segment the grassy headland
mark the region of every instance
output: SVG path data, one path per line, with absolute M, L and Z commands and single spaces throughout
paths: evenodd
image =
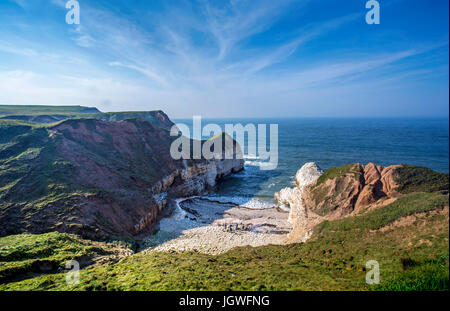
M 395 175 L 400 197 L 391 204 L 353 216 L 324 222 L 317 226 L 308 242 L 281 246 L 241 247 L 217 256 L 195 253 L 142 252 L 133 255 L 128 245 L 84 240 L 79 236 L 47 231 L 96 233 L 99 228 L 109 235 L 115 234 L 108 219 L 121 225 L 126 221 L 134 225 L 140 220 L 129 217 L 139 208 L 146 212 L 145 207 L 149 205 L 147 189 L 169 172 L 168 164 L 161 161 L 169 145 L 167 128 L 172 124 L 162 112 L 134 113 L 99 113 L 83 107 L 48 108 L 43 107 L 32 109 L 21 107 L 0 107 L 0 224 L 8 224 L 0 227 L 0 290 L 448 290 L 449 268 L 449 247 L 448 174 L 437 173 L 425 168 L 405 165 L 398 168 Z M 359 179 L 361 173 L 356 163 L 327 170 L 319 179 L 315 187 L 319 187 L 328 180 L 348 175 L 350 183 Z M 78 259 L 82 264 L 80 284 L 66 284 L 64 269 L 65 262 Z M 369 285 L 365 283 L 366 263 L 371 259 L 380 263 L 381 285 Z M 90 174 L 94 169 L 104 174 L 98 179 L 106 184 L 100 189 L 87 184 L 97 177 Z M 108 121 L 130 120 L 119 125 L 96 122 L 97 119 Z M 345 187 L 337 187 L 334 195 L 346 191 Z M 319 192 L 314 197 L 320 202 L 325 195 Z M 42 234 L 26 234 L 12 235 L 20 232 L 37 232 Z M 137 118 L 151 120 L 150 124 Z M 153 125 L 163 126 L 157 131 Z M 114 217 L 123 212 L 121 219 Z M 90 222 L 82 223 L 91 216 Z M 123 133 L 130 133 L 125 139 Z M 84 178 L 77 181 L 75 176 Z
M 317 227 L 311 240 L 305 243 L 282 246 L 242 247 L 221 255 L 213 256 L 191 252 L 187 253 L 140 253 L 127 257 L 116 263 L 92 266 L 81 271 L 81 282 L 77 286 L 65 283 L 65 273 L 46 274 L 16 282 L 0 285 L 0 290 L 448 290 L 449 268 L 449 259 L 448 232 L 449 228 L 448 209 L 448 196 L 438 193 L 414 193 L 405 196 L 392 204 L 366 214 L 322 223 Z M 365 263 L 370 260 L 376 260 L 380 263 L 381 285 L 366 285 L 365 280 Z

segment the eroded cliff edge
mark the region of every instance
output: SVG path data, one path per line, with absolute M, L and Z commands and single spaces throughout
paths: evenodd
M 386 167 L 376 165 L 372 163 L 364 165 L 358 163 L 330 169 L 324 172 L 317 164 L 312 162 L 304 165 L 296 174 L 296 186 L 292 188 L 285 188 L 274 195 L 275 201 L 290 208 L 290 214 L 289 219 L 293 226 L 293 230 L 288 236 L 288 242 L 303 242 L 309 239 L 313 232 L 313 228 L 325 220 L 333 220 L 365 213 L 374 209 L 389 205 L 402 196 L 414 192 L 439 192 L 447 194 L 449 189 L 448 174 L 435 172 L 427 168 L 409 165 L 394 165 Z
M 25 232 L 38 233 L 53 231 L 74 233 L 92 239 L 132 238 L 141 233 L 151 230 L 165 210 L 170 198 L 197 195 L 213 189 L 222 178 L 243 169 L 243 161 L 240 155 L 240 146 L 233 142 L 233 158 L 220 160 L 174 160 L 170 155 L 170 145 L 176 137 L 171 137 L 169 130 L 173 124 L 163 112 L 148 113 L 149 118 L 126 119 L 119 122 L 94 119 L 70 119 L 51 126 L 14 124 L 1 128 L 3 136 L 9 138 L 0 144 L 0 236 Z

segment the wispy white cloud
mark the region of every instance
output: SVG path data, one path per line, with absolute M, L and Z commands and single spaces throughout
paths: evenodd
M 66 6 L 67 1 L 63 0 L 51 0 L 51 3 L 55 5 L 60 7 L 65 8 Z
M 283 0 L 275 1 L 251 1 L 245 0 L 243 1 L 231 1 L 222 5 L 218 7 L 216 2 L 214 6 L 211 1 L 200 1 L 203 5 L 203 12 L 206 18 L 206 28 L 214 37 L 218 44 L 219 50 L 218 59 L 224 59 L 231 51 L 240 41 L 259 33 L 269 28 L 273 23 L 279 19 L 286 8 L 292 1 Z M 308 1 L 301 1 L 305 3 Z
M 38 55 L 38 54 L 35 50 L 28 48 L 18 48 L 10 44 L 4 43 L 3 44 L 0 40 L 0 52 L 2 52 L 10 54 L 24 56 L 29 57 L 33 57 Z
M 244 59 L 226 59 L 226 54 L 233 52 L 239 54 L 244 50 L 237 44 L 242 40 L 263 31 L 271 26 L 293 2 L 304 3 L 308 1 L 292 1 L 284 0 L 276 4 L 270 1 L 256 2 L 252 1 L 230 2 L 222 8 L 215 7 L 208 1 L 200 1 L 207 27 L 200 29 L 196 23 L 190 23 L 189 17 L 184 17 L 189 23 L 180 29 L 169 22 L 150 32 L 136 26 L 133 22 L 97 9 L 87 10 L 84 15 L 85 26 L 77 28 L 75 42 L 80 45 L 104 52 L 115 59 L 108 64 L 114 67 L 124 67 L 138 71 L 158 83 L 160 87 L 190 87 L 197 88 L 222 86 L 225 80 L 254 74 L 263 69 L 284 61 L 297 50 L 299 46 L 327 32 L 355 19 L 358 14 L 354 14 L 323 23 L 308 25 L 297 31 L 298 34 L 286 42 L 279 43 L 268 52 L 264 49 Z M 189 33 L 192 28 L 207 35 L 213 34 L 219 51 L 216 55 L 209 44 L 199 45 L 190 40 Z M 180 21 L 176 17 L 172 11 L 171 20 Z
M 93 47 L 95 43 L 95 40 L 85 31 L 83 31 L 83 25 L 79 25 L 75 28 L 70 30 L 70 31 L 73 35 L 72 39 L 77 45 L 81 47 L 88 48 Z
M 27 1 L 25 0 L 13 0 L 13 2 L 14 2 L 18 5 L 23 8 L 26 8 L 27 6 Z
M 129 65 L 123 64 L 120 62 L 110 62 L 109 65 L 112 66 L 122 67 L 131 69 L 135 70 L 152 79 L 164 86 L 168 86 L 168 84 L 163 77 L 150 70 L 133 65 Z
M 229 69 L 240 70 L 249 73 L 255 73 L 265 68 L 281 62 L 285 60 L 290 56 L 295 53 L 300 46 L 330 31 L 338 29 L 341 25 L 353 21 L 362 14 L 354 13 L 324 23 L 308 25 L 297 32 L 301 33 L 293 39 L 286 43 L 284 43 L 268 52 L 260 53 L 263 55 L 251 57 L 252 58 L 241 63 L 236 63 L 227 68 Z
M 195 113 L 216 116 L 262 113 L 265 109 L 258 109 L 260 103 L 279 102 L 279 114 L 286 114 L 298 103 L 334 100 L 340 96 L 332 96 L 347 91 L 350 99 L 352 87 L 360 93 L 374 85 L 385 88 L 390 87 L 386 81 L 407 81 L 437 74 L 431 71 L 418 68 L 417 63 L 410 64 L 405 61 L 444 46 L 427 43 L 396 47 L 395 43 L 380 54 L 364 49 L 356 53 L 351 47 L 344 53 L 327 53 L 322 58 L 304 52 L 312 44 L 363 18 L 363 12 L 349 13 L 329 19 L 314 19 L 306 24 L 299 24 L 281 36 L 269 36 L 265 44 L 249 45 L 248 41 L 269 31 L 295 6 L 296 10 L 307 10 L 308 0 L 255 1 L 245 0 L 214 1 L 200 0 L 195 2 L 183 2 L 192 9 L 180 10 L 169 6 L 148 22 L 145 18 L 147 11 L 134 19 L 117 11 L 94 8 L 87 2 L 82 5 L 82 25 L 69 27 L 68 34 L 73 43 L 63 54 L 40 50 L 31 45 L 0 42 L 0 52 L 35 60 L 48 66 L 48 72 L 18 69 L 0 72 L 0 101 L 31 104 L 38 100 L 42 103 L 95 105 L 106 110 L 150 109 L 161 108 L 174 117 Z M 53 4 L 61 7 L 65 5 L 62 0 L 52 0 Z M 70 62 L 80 66 L 66 66 Z

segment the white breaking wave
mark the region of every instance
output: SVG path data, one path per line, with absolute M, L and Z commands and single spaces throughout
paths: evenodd
M 267 188 L 271 188 L 275 186 L 277 184 L 274 183 L 272 183 L 268 185 Z
M 260 157 L 255 155 L 244 155 L 243 158 L 245 159 L 252 160 L 256 160 L 260 159 Z
M 245 160 L 244 165 L 249 166 L 256 166 L 262 168 L 260 167 L 269 166 L 273 166 L 273 163 L 269 162 L 259 161 L 246 161 Z
M 203 196 L 202 198 L 223 203 L 231 203 L 242 206 L 243 207 L 254 209 L 261 209 L 272 208 L 276 206 L 274 203 L 257 198 L 241 197 L 235 196 L 237 197 L 225 196 Z

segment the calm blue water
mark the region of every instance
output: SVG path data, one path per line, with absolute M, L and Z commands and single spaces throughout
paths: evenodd
M 404 163 L 425 166 L 441 172 L 449 172 L 449 119 L 235 119 L 231 120 L 203 119 L 201 124 L 216 123 L 224 130 L 227 123 L 256 124 L 264 123 L 268 124 L 275 123 L 279 126 L 279 163 L 276 170 L 268 171 L 260 170 L 258 164 L 261 160 L 253 157 L 247 158 L 244 171 L 229 178 L 222 183 L 214 196 L 227 201 L 232 201 L 249 206 L 271 205 L 274 192 L 286 187 L 292 186 L 295 174 L 302 165 L 311 161 L 315 162 L 323 169 L 357 162 L 365 164 L 371 162 L 385 166 Z M 175 120 L 176 123 L 183 123 L 191 127 L 192 123 L 192 120 Z

